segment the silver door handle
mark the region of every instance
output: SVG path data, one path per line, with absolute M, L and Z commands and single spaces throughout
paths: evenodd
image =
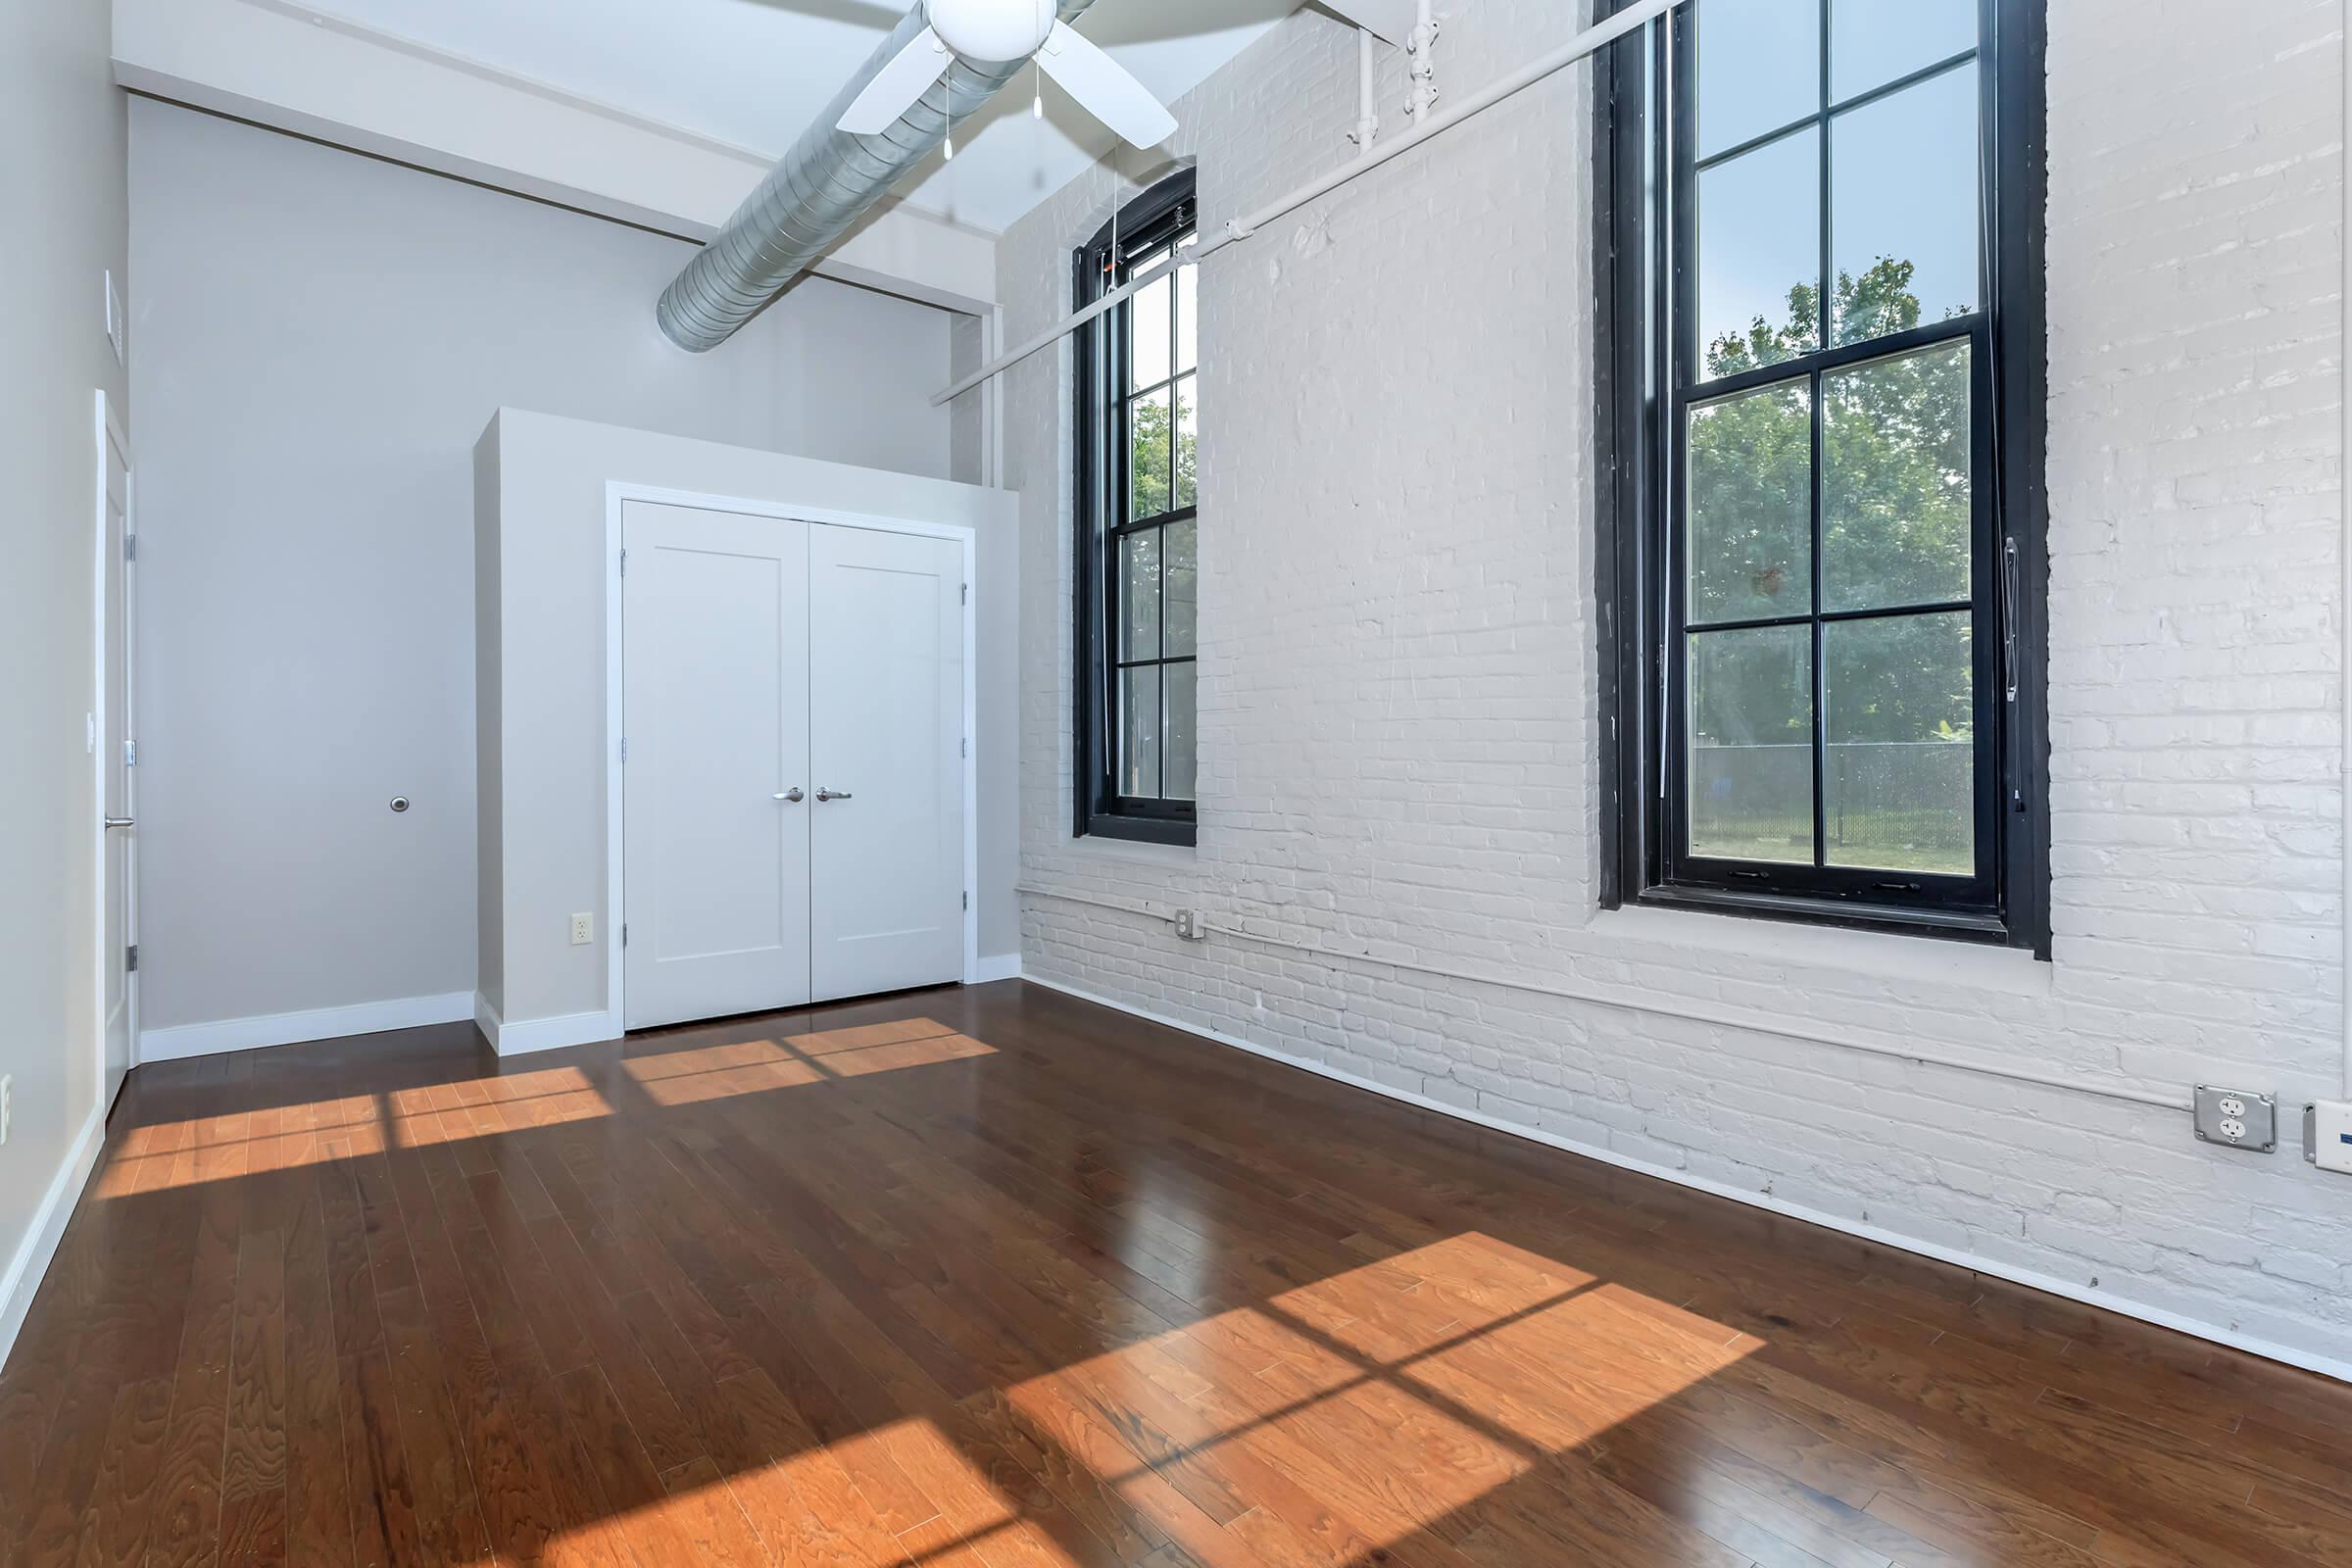
M 796 804 L 804 800 L 804 794 L 801 788 L 795 787 L 788 791 L 774 794 L 771 798 L 778 802 L 788 802 Z
M 104 829 L 129 829 L 135 827 L 134 819 L 129 817 L 107 817 L 103 819 Z
M 816 794 L 816 800 L 821 803 L 833 800 L 848 800 L 853 798 L 852 792 L 835 792 L 820 786 Z

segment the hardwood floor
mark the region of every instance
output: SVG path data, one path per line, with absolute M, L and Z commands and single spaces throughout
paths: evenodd
M 140 1069 L 117 1113 L 109 1147 L 0 1384 L 0 1559 L 10 1564 L 922 1564 L 927 1568 L 1639 1565 L 2352 1565 L 2352 1388 L 1430 1115 L 1016 982 L 642 1036 L 626 1044 L 501 1063 L 459 1026 Z

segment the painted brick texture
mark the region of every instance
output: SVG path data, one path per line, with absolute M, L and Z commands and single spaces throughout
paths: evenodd
M 2343 21 L 2341 0 L 2219 7 L 2169 0 L 2051 0 L 2049 367 L 2055 963 L 1931 943 L 1596 906 L 1597 712 L 1593 621 L 1588 74 L 1579 67 L 1210 261 L 1202 271 L 1200 847 L 1190 854 L 1071 840 L 1069 362 L 1043 354 L 1010 374 L 1005 397 L 1006 481 L 1024 493 L 1023 956 L 1028 971 L 1440 1101 L 2313 1354 L 2352 1360 L 2352 1184 L 2309 1171 L 2291 1147 L 2267 1159 L 2205 1149 L 2176 1113 L 1756 1033 L 1393 968 L 1382 959 L 1716 1007 L 2177 1094 L 2198 1079 L 2278 1091 L 2283 1104 L 2341 1089 L 2339 604 Z M 1209 228 L 1352 154 L 1355 55 L 1348 31 L 1311 12 L 1290 20 L 1178 106 Z M 1132 151 L 1053 197 L 1003 240 L 1008 331 L 1017 337 L 1068 308 L 1069 252 L 1154 170 Z M 1439 82 L 1458 96 L 1575 31 L 1574 10 L 1538 0 L 1450 0 Z M 1324 957 L 1230 936 L 1182 945 L 1162 920 L 1070 902 L 1203 909 L 1215 923 L 1351 957 Z M 1401 57 L 1384 54 L 1379 104 L 1388 134 L 1404 128 Z

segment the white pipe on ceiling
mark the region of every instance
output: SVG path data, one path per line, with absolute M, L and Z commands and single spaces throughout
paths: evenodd
M 1317 177 L 1247 217 L 1229 220 L 1222 231 L 1206 237 L 1186 252 L 1183 264 L 1197 266 L 1213 254 L 1454 126 L 1535 85 L 1674 9 L 1685 0 L 1639 0 L 1630 6 L 1445 111 L 1430 114 L 1408 131 Z M 1169 270 L 1165 266 L 1115 290 L 1016 345 L 998 359 L 934 395 L 930 401 L 937 407 L 991 379 L 1095 318 Z

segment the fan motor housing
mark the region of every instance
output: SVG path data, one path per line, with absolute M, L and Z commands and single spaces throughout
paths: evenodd
M 972 61 L 1002 62 L 1023 60 L 1035 54 L 1044 44 L 1056 19 L 1056 5 L 1048 0 L 932 0 L 928 7 L 928 19 L 934 31 L 956 55 Z

